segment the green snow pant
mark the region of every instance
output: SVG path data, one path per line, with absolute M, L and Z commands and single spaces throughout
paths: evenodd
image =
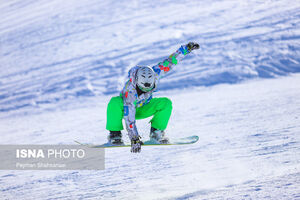
M 135 116 L 137 120 L 140 119 L 144 119 L 153 116 L 153 117 L 150 122 L 152 127 L 159 130 L 165 130 L 167 126 L 172 110 L 172 104 L 171 100 L 165 97 L 161 97 L 163 98 L 155 98 L 151 99 L 149 103 L 141 107 L 136 108 L 136 114 Z M 107 113 L 107 118 L 106 129 L 110 131 L 118 131 L 123 130 L 123 126 L 122 121 L 124 115 L 123 100 L 121 96 L 115 96 L 117 97 L 112 97 L 109 103 L 108 102 Z

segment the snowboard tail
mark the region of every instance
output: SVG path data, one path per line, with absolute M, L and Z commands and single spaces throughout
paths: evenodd
M 185 137 L 183 138 L 175 139 L 166 144 L 164 144 L 158 143 L 153 140 L 149 140 L 143 141 L 143 145 L 141 146 L 157 146 L 164 145 L 162 146 L 177 145 L 184 145 L 196 143 L 199 139 L 199 137 L 195 135 L 193 136 Z M 90 144 L 82 143 L 78 141 L 73 141 L 76 142 L 78 144 L 90 147 L 91 148 L 107 148 L 124 147 L 128 147 L 132 146 L 128 143 L 126 143 L 122 145 L 114 145 L 110 143 L 106 143 L 98 145 L 96 144 Z

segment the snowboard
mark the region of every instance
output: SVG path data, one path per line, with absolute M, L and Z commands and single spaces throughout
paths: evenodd
M 150 140 L 143 141 L 143 145 L 141 146 L 160 146 L 179 145 L 184 145 L 196 143 L 199 139 L 199 137 L 195 135 L 194 136 L 190 136 L 172 140 L 169 141 L 171 142 L 164 144 L 162 144 L 150 139 Z M 94 144 L 82 143 L 78 141 L 75 140 L 74 142 L 78 143 L 76 144 L 87 146 L 91 148 L 108 148 L 125 147 L 129 147 L 131 146 L 130 143 L 126 143 L 123 145 L 114 145 L 110 143 L 98 144 Z

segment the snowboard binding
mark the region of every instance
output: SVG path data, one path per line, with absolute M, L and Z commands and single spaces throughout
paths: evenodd
M 166 137 L 165 136 L 165 132 L 154 128 L 152 127 L 151 126 L 150 136 L 150 140 L 152 140 L 160 144 L 167 144 L 169 143 L 169 139 Z
M 111 144 L 116 145 L 124 145 L 124 143 L 122 139 L 122 135 L 121 131 L 110 131 L 108 138 L 108 142 Z

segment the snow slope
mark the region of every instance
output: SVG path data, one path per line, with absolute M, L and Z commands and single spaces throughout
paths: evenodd
M 196 134 L 201 138 L 198 143 L 186 146 L 158 147 L 143 147 L 141 153 L 136 155 L 131 153 L 129 148 L 111 149 L 106 150 L 106 169 L 102 171 L 0 171 L 0 194 L 5 199 L 29 199 L 33 196 L 38 199 L 193 199 L 300 199 L 300 121 L 299 117 L 300 107 L 300 75 L 295 75 L 290 77 L 257 81 L 235 85 L 222 85 L 206 88 L 197 88 L 193 91 L 178 91 L 162 92 L 157 96 L 167 96 L 172 99 L 174 108 L 168 131 L 169 138 L 175 138 Z M 63 104 L 55 111 L 48 111 L 38 114 L 2 120 L 1 129 L 6 131 L 1 138 L 1 143 L 40 144 L 55 144 L 59 143 L 72 144 L 73 139 L 89 142 L 100 143 L 106 140 L 106 133 L 104 125 L 106 104 L 109 99 L 109 95 L 100 101 L 95 100 L 66 108 Z M 137 122 L 141 130 L 149 130 L 148 119 Z M 147 139 L 148 133 L 144 131 L 142 135 Z
M 167 96 L 173 100 L 173 113 L 167 132 L 170 138 L 197 134 L 200 138 L 199 142 L 190 146 L 158 147 L 144 147 L 141 153 L 136 155 L 130 153 L 128 148 L 106 150 L 106 170 L 99 171 L 0 171 L 0 199 L 212 199 L 300 199 L 300 121 L 299 117 L 300 111 L 300 55 L 299 29 L 300 23 L 300 4 L 296 1 L 285 0 L 279 1 L 98 1 L 47 1 L 43 0 L 29 1 L 12 0 L 0 2 L 0 127 L 1 133 L 0 144 L 73 144 L 73 139 L 85 142 L 104 143 L 107 135 L 105 128 L 107 102 L 112 96 L 117 95 L 124 82 L 128 69 L 137 64 L 155 64 L 189 41 L 200 42 L 201 49 L 191 54 L 169 75 L 162 80 L 156 96 Z M 149 125 L 147 120 L 138 121 L 139 130 L 144 138 L 148 137 Z
M 186 59 L 184 64 L 179 67 L 169 78 L 162 81 L 161 90 L 169 90 L 175 88 L 185 88 L 193 86 L 207 86 L 223 83 L 237 83 L 246 79 L 261 77 L 265 78 L 276 77 L 300 71 L 299 58 L 300 51 L 299 36 L 299 4 L 295 1 L 190 1 L 143 1 L 121 2 L 92 0 L 85 2 L 67 0 L 62 5 L 61 1 L 26 1 L 15 0 L 1 3 L 0 8 L 1 17 L 0 22 L 1 45 L 0 58 L 1 67 L 0 81 L 0 112 L 18 111 L 23 108 L 31 110 L 61 101 L 82 97 L 107 95 L 117 93 L 122 85 L 122 80 L 128 69 L 137 64 L 155 64 L 177 49 L 181 45 L 193 40 L 201 43 L 201 50 Z

